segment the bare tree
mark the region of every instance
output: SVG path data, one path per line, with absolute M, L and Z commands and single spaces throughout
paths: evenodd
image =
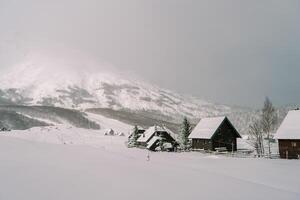
M 256 150 L 258 156 L 261 157 L 264 153 L 263 133 L 262 128 L 261 122 L 259 120 L 255 120 L 249 127 L 249 135 L 251 143 L 251 144 Z
M 269 157 L 271 154 L 271 147 L 270 145 L 271 133 L 274 129 L 275 126 L 277 122 L 277 115 L 276 110 L 272 103 L 268 97 L 266 97 L 262 111 L 261 123 L 263 132 L 265 133 L 268 141 L 268 151 Z

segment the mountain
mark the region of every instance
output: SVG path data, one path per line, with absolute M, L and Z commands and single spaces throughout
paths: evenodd
M 138 124 L 146 127 L 156 124 L 165 124 L 174 131 L 178 131 L 183 115 L 191 119 L 192 124 L 196 124 L 200 118 L 214 116 L 227 115 L 240 132 L 247 135 L 249 124 L 260 115 L 259 111 L 243 108 L 216 104 L 194 97 L 181 95 L 175 92 L 144 82 L 140 78 L 120 72 L 107 63 L 100 61 L 96 61 L 92 58 L 76 52 L 66 54 L 58 51 L 54 53 L 45 52 L 29 54 L 23 62 L 3 72 L 0 78 L 0 114 L 6 117 L 3 123 L 13 129 L 24 129 L 36 126 L 43 126 L 55 123 L 61 124 L 66 123 L 82 128 L 88 128 L 99 129 L 104 121 L 96 122 L 88 118 L 92 113 L 110 119 L 115 119 L 122 123 L 130 125 Z M 290 107 L 284 107 L 279 110 L 279 124 Z
M 191 118 L 198 118 L 206 116 L 226 114 L 232 112 L 232 108 L 228 106 L 214 104 L 197 98 L 185 96 L 176 93 L 144 82 L 131 76 L 117 72 L 113 73 L 103 69 L 103 65 L 108 65 L 105 67 L 109 69 L 109 65 L 105 64 L 95 62 L 88 58 L 78 58 L 74 60 L 63 57 L 51 57 L 38 54 L 32 54 L 23 62 L 11 68 L 0 77 L 0 104 L 4 105 L 11 104 L 33 106 L 33 105 L 63 107 L 64 108 L 82 110 L 94 108 L 107 108 L 115 110 L 124 110 L 157 112 L 167 116 L 180 117 L 185 115 Z

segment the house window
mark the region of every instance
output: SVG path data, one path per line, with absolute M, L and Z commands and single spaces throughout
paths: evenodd
M 296 142 L 292 142 L 292 147 L 297 147 L 297 143 Z

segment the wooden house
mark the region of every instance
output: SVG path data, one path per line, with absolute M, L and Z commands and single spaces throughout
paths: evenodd
M 197 126 L 193 130 L 189 137 L 192 142 L 192 149 L 196 150 L 197 149 L 209 150 L 213 151 L 217 150 L 222 149 L 226 151 L 237 151 L 237 138 L 241 138 L 240 134 L 232 124 L 227 117 L 217 117 L 215 118 L 207 118 L 201 119 Z
M 278 139 L 279 149 L 279 153 L 281 158 L 294 159 L 300 159 L 300 110 L 292 110 L 294 111 L 289 111 L 287 115 L 278 130 L 275 136 L 276 139 Z
M 160 150 L 162 150 L 173 151 L 177 144 L 176 140 L 176 136 L 172 131 L 167 128 L 163 126 L 153 126 L 149 128 L 138 138 L 137 142 L 139 146 L 142 147 L 146 148 L 150 150 L 155 151 L 158 147 L 163 149 Z
M 137 126 L 138 132 L 138 137 L 140 137 L 146 130 L 140 126 Z M 134 126 L 130 132 L 130 135 L 128 136 L 129 140 L 132 136 L 135 130 L 135 128 Z

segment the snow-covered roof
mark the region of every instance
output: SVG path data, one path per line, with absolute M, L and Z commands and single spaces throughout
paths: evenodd
M 276 139 L 300 139 L 300 110 L 292 110 L 294 111 L 289 111 L 287 115 L 279 128 L 275 136 Z
M 138 138 L 138 140 L 136 141 L 141 142 L 147 142 L 151 137 L 151 136 L 157 132 L 161 132 L 163 131 L 168 132 L 173 138 L 172 134 L 173 136 L 174 133 L 170 131 L 170 130 L 165 127 L 155 126 L 153 126 L 149 128 Z
M 226 118 L 227 117 L 216 117 L 214 118 L 205 118 L 201 119 L 199 123 L 197 125 L 193 130 L 189 137 L 191 139 L 196 138 L 207 139 L 211 139 L 211 138 L 222 123 Z
M 155 132 L 156 127 L 154 126 L 153 126 L 149 128 L 138 138 L 138 140 L 136 141 L 141 142 L 147 142 L 149 139 Z
M 154 145 L 156 141 L 162 138 L 159 138 L 161 137 L 155 136 L 148 142 L 147 147 L 148 149 L 152 147 L 153 145 L 153 143 Z
M 172 131 L 166 127 L 164 127 L 164 129 L 176 142 L 177 135 Z

